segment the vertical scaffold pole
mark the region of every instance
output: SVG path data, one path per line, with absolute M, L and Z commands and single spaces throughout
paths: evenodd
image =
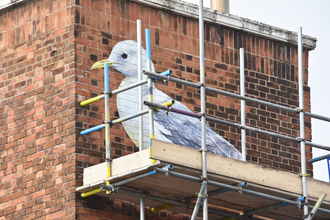
M 109 98 L 110 100 L 109 77 L 109 65 L 110 64 L 106 63 L 104 65 L 104 85 L 105 105 L 105 135 L 106 155 L 106 176 L 107 178 L 111 177 L 111 167 L 110 160 L 111 156 L 110 147 L 110 103 Z M 108 181 L 107 180 L 106 185 L 110 185 L 110 182 Z M 110 191 L 106 191 L 106 194 L 110 194 Z
M 301 169 L 302 175 L 301 173 L 302 180 L 303 196 L 305 197 L 304 210 L 304 216 L 308 216 L 308 207 L 307 202 L 308 204 L 307 193 L 307 176 L 306 165 L 305 138 L 305 129 L 304 108 L 304 95 L 303 82 L 304 84 L 303 75 L 303 57 L 302 52 L 303 54 L 302 41 L 302 29 L 300 26 L 298 29 L 298 63 L 299 85 L 299 106 L 300 130 L 300 134 L 301 142 L 300 140 L 301 152 Z
M 141 27 L 141 20 L 137 20 L 137 34 L 138 52 L 138 81 L 141 81 L 142 79 L 142 46 Z M 139 149 L 140 151 L 143 150 L 143 116 L 140 116 L 139 119 Z M 138 89 L 139 96 L 138 105 L 138 110 L 140 113 L 143 109 L 143 101 L 142 90 L 142 86 L 139 86 Z
M 142 79 L 142 46 L 141 27 L 141 20 L 137 20 L 137 33 L 138 53 L 138 81 L 141 81 Z M 143 149 L 143 116 L 140 116 L 139 119 L 139 150 L 142 151 Z M 140 197 L 140 220 L 144 220 L 145 218 L 145 197 Z M 138 89 L 139 97 L 138 102 L 138 110 L 140 113 L 143 109 L 143 104 L 142 106 L 143 101 L 142 90 L 142 86 L 139 86 Z
M 146 44 L 147 62 L 147 71 L 151 71 L 151 52 L 150 33 L 150 29 L 146 29 L 145 31 L 146 37 Z M 154 125 L 153 114 L 154 112 L 152 108 L 150 108 L 149 113 L 150 138 L 154 139 Z M 148 79 L 148 87 L 149 101 L 152 102 L 153 102 L 153 96 L 152 83 L 152 79 L 150 76 Z
M 208 219 L 208 212 L 207 189 L 207 170 L 206 155 L 207 151 L 206 144 L 206 121 L 205 98 L 205 77 L 204 54 L 204 30 L 203 7 L 203 0 L 199 0 L 199 35 L 200 57 L 200 82 L 201 88 L 200 86 L 201 108 L 201 129 L 202 149 L 201 147 L 202 155 L 202 184 L 200 192 L 198 196 L 197 201 L 194 208 L 193 214 L 191 219 L 196 220 L 199 209 L 202 196 L 203 200 L 203 219 L 206 220 Z
M 245 96 L 245 82 L 244 63 L 244 48 L 240 48 L 240 94 L 241 96 Z M 242 156 L 242 160 L 245 161 L 246 161 L 246 133 L 245 129 L 241 129 L 241 140 Z M 245 125 L 245 100 L 241 100 L 241 125 Z

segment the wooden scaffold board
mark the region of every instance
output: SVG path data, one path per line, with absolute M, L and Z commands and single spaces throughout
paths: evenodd
M 208 153 L 207 160 L 208 179 L 214 181 L 230 185 L 236 185 L 242 182 L 247 182 L 247 189 L 291 200 L 301 197 L 302 193 L 301 180 L 300 175 L 238 160 Z M 201 177 L 201 152 L 197 150 L 157 140 L 152 139 L 150 149 L 145 150 L 115 159 L 111 163 L 112 176 L 109 182 L 113 183 L 136 176 L 140 174 L 152 171 L 156 167 L 162 167 L 170 163 L 174 167 L 172 171 L 197 177 Z M 171 211 L 191 214 L 196 198 L 194 198 L 195 193 L 199 191 L 201 183 L 162 174 L 156 174 L 119 186 L 139 193 L 141 188 L 148 194 L 182 202 L 183 198 L 190 198 L 190 210 L 187 207 L 175 206 L 168 210 Z M 258 209 L 279 203 L 272 200 L 233 191 L 229 191 L 224 193 L 208 196 L 209 208 L 237 214 Z M 98 188 L 106 180 L 105 163 L 101 163 L 84 169 L 84 186 L 76 188 L 78 192 L 86 192 Z M 303 211 L 295 206 L 287 205 L 256 214 L 259 219 L 279 219 L 283 220 L 302 219 Z M 328 183 L 308 178 L 307 184 L 309 204 L 314 205 L 321 193 L 330 193 L 330 184 Z M 120 193 L 107 195 L 101 191 L 98 195 L 127 201 L 139 204 L 139 197 Z M 330 219 L 330 215 L 326 213 L 318 211 L 314 219 L 319 220 Z M 146 206 L 155 207 L 165 204 L 146 198 Z M 330 195 L 322 203 L 321 208 L 330 210 Z M 225 216 L 209 213 L 209 220 L 218 219 Z M 219 189 L 219 188 L 209 185 L 208 192 Z M 198 216 L 203 216 L 201 211 Z M 155 163 L 151 162 L 156 159 Z

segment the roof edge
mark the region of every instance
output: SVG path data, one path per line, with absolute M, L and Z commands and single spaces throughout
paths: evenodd
M 282 42 L 297 45 L 298 41 L 298 33 L 290 31 L 256 21 L 250 19 L 244 18 L 238 16 L 220 12 L 220 11 L 209 8 L 204 8 L 204 18 L 205 22 L 217 24 L 232 28 L 238 30 L 240 30 L 263 37 Z M 165 10 L 171 12 L 192 18 L 198 19 L 199 15 L 199 6 L 195 4 L 190 3 L 179 0 L 131 0 L 131 1 Z M 306 49 L 313 50 L 316 48 L 316 43 L 317 39 L 303 34 L 303 39 L 302 41 L 303 45 Z
M 262 37 L 286 43 L 297 45 L 298 40 L 298 36 L 297 32 L 290 31 L 273 26 L 265 24 L 260 22 L 230 14 L 221 12 L 213 9 L 208 8 L 204 8 L 204 18 L 205 22 L 217 24 L 232 28 L 238 30 L 244 31 L 248 33 L 254 34 Z M 131 0 L 131 1 L 152 7 L 158 8 L 167 11 L 171 12 L 191 18 L 198 19 L 199 15 L 199 6 L 191 3 L 179 0 Z M 35 0 L 6 0 L 7 3 L 0 5 L 0 13 L 3 11 L 8 10 L 19 5 L 28 2 Z M 303 34 L 303 39 L 302 41 L 303 45 L 306 49 L 313 50 L 316 48 L 316 43 L 317 39 Z

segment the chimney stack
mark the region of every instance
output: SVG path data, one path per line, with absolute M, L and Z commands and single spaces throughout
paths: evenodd
M 217 10 L 218 10 L 224 13 L 229 13 L 229 0 L 211 0 L 211 8 Z

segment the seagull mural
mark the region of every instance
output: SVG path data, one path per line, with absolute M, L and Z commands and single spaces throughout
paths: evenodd
M 156 139 L 197 149 L 201 149 L 201 122 L 196 118 L 170 112 L 166 115 L 164 111 L 160 111 L 154 114 L 154 134 Z M 120 84 L 119 88 L 125 87 L 138 81 L 138 64 L 137 43 L 131 40 L 126 40 L 116 44 L 106 62 L 112 62 L 112 67 L 127 77 Z M 241 159 L 241 153 L 233 146 L 206 125 L 206 142 L 209 152 L 220 155 L 237 159 Z M 117 94 L 117 106 L 120 117 L 128 116 L 138 112 L 138 88 L 136 88 Z M 134 143 L 138 146 L 139 133 L 138 118 L 135 118 L 122 123 L 127 133 Z M 169 96 L 156 88 L 153 83 L 153 102 L 158 103 L 163 103 L 172 100 Z M 149 132 L 149 125 L 148 114 L 143 116 L 143 124 L 144 148 L 148 148 Z M 147 63 L 146 52 L 142 47 L 142 69 L 147 70 Z M 191 112 L 186 106 L 181 103 L 176 101 L 173 107 Z M 142 87 L 143 95 L 143 100 L 148 100 L 148 87 L 145 83 Z M 96 62 L 91 69 L 102 68 L 105 60 Z M 152 63 L 152 72 L 156 72 Z M 142 79 L 146 79 L 145 74 Z M 144 109 L 148 108 L 146 105 Z

